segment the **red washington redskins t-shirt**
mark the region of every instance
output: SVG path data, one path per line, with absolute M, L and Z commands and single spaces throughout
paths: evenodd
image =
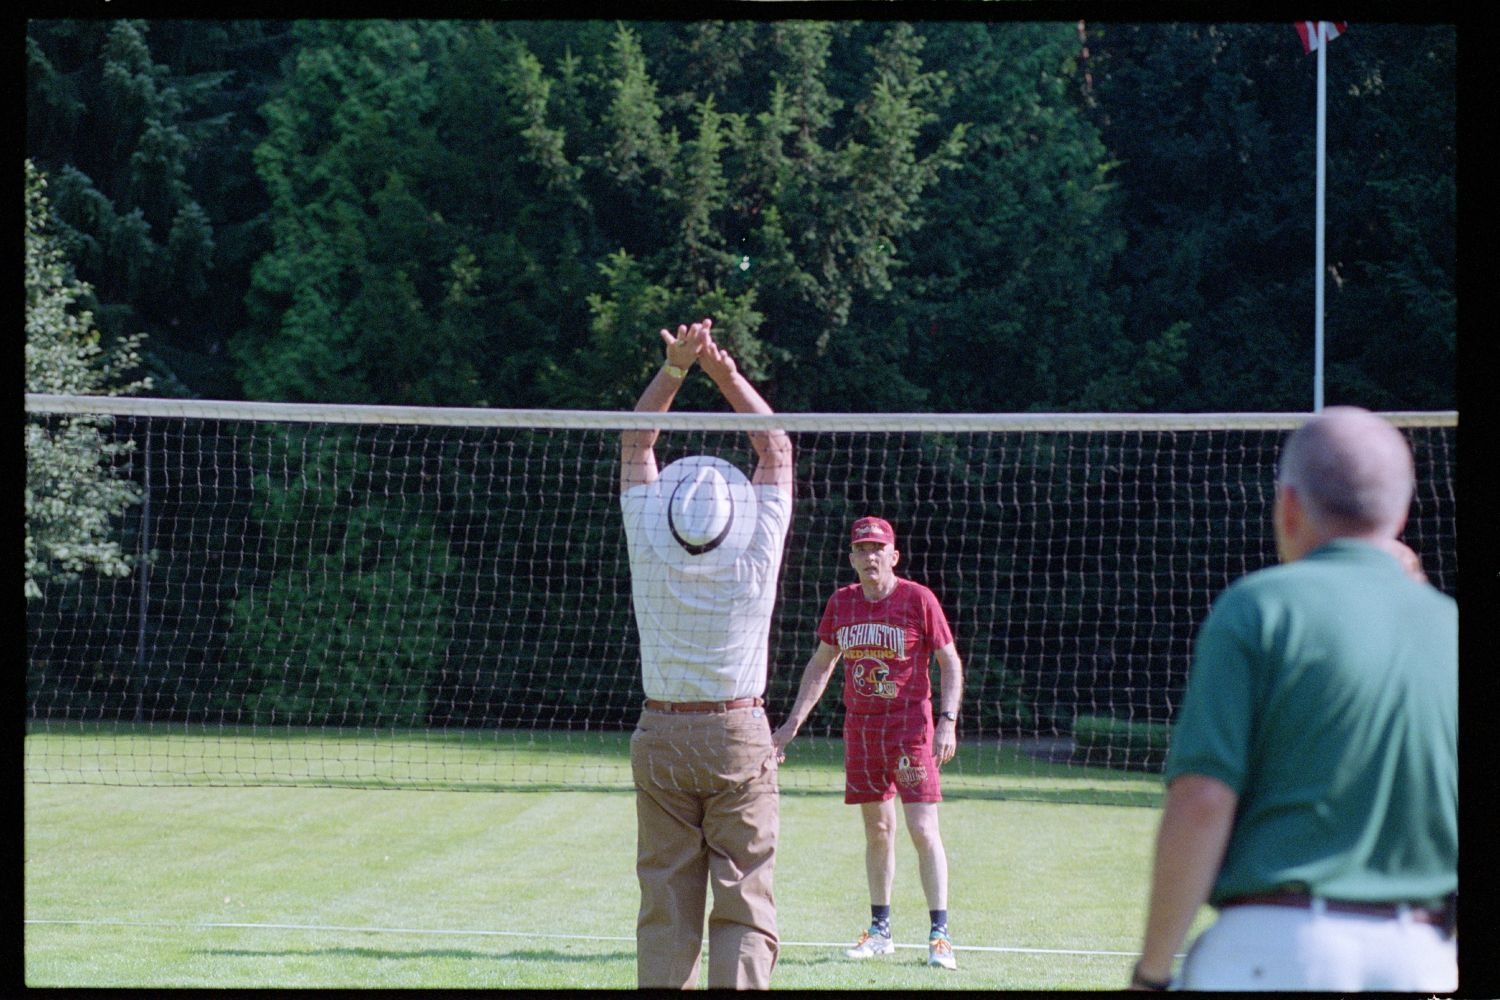
M 854 715 L 883 715 L 914 708 L 931 699 L 929 666 L 934 652 L 954 641 L 950 626 L 934 593 L 923 585 L 900 577 L 892 593 L 878 602 L 867 601 L 859 582 L 838 589 L 829 600 L 816 634 L 820 640 L 841 649 L 845 680 L 843 698 L 847 712 Z

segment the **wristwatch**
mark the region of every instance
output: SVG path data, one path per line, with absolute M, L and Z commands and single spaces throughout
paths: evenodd
M 687 369 L 675 365 L 667 362 L 664 366 L 665 372 L 670 376 L 677 379 L 683 379 L 687 373 Z
M 956 713 L 947 711 L 940 712 L 940 717 L 956 723 L 957 719 Z
M 1171 978 L 1164 980 L 1153 980 L 1145 978 L 1140 972 L 1138 961 L 1132 970 L 1130 984 L 1132 988 L 1148 991 L 1166 991 L 1170 989 L 1172 982 Z

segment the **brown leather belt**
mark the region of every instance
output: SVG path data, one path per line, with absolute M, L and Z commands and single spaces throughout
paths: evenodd
M 1328 912 L 1349 913 L 1391 919 L 1398 917 L 1403 906 L 1408 910 L 1415 921 L 1441 927 L 1446 923 L 1445 913 L 1441 910 L 1413 904 L 1399 903 L 1364 902 L 1328 899 L 1323 899 L 1324 906 Z M 1221 908 L 1255 905 L 1291 907 L 1307 909 L 1312 907 L 1314 898 L 1307 894 L 1290 891 L 1279 891 L 1235 897 L 1217 904 Z
M 678 714 L 682 713 L 697 714 L 716 713 L 736 709 L 763 706 L 763 700 L 757 696 L 724 701 L 714 702 L 667 702 L 647 699 L 644 705 L 647 709 L 660 712 Z

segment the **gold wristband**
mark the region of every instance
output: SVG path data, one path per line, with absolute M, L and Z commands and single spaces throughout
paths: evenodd
M 687 373 L 687 369 L 668 363 L 666 363 L 663 369 L 669 376 L 679 380 L 685 378 Z

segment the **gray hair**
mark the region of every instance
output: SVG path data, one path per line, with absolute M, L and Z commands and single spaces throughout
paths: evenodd
M 1345 406 L 1328 408 L 1291 433 L 1282 450 L 1277 482 L 1295 489 L 1314 520 L 1329 531 L 1358 534 L 1399 529 L 1404 522 L 1414 492 L 1415 476 L 1412 453 L 1404 436 L 1393 425 L 1365 409 Z

